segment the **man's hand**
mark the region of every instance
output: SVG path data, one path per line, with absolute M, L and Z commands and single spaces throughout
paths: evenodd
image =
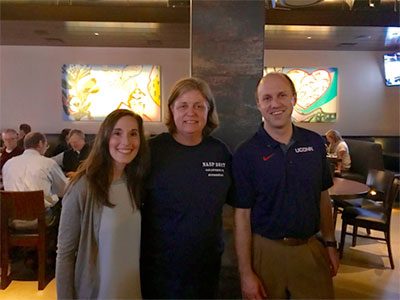
M 241 285 L 242 295 L 244 299 L 252 300 L 253 299 L 265 299 L 267 298 L 267 294 L 261 282 L 257 276 L 254 272 L 251 273 L 245 276 L 241 276 Z
M 320 227 L 323 239 L 326 241 L 335 241 L 335 234 L 333 222 L 331 200 L 328 193 L 328 190 L 324 190 L 326 191 L 321 192 L 320 213 Z M 336 247 L 326 247 L 327 252 L 330 266 L 331 274 L 332 277 L 336 275 L 339 267 L 339 259 Z
M 331 275 L 333 278 L 337 274 L 339 266 L 339 258 L 337 249 L 332 247 L 326 247 L 328 254 L 330 266 Z

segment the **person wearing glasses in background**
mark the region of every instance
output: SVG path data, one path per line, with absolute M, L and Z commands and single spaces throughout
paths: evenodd
M 332 279 L 336 274 L 339 266 L 332 216 L 332 209 L 327 189 L 333 185 L 323 140 L 319 134 L 296 126 L 292 124 L 291 117 L 296 100 L 296 92 L 294 84 L 285 73 L 269 73 L 258 82 L 256 90 L 256 104 L 264 120 L 258 131 L 250 138 L 238 147 L 233 158 L 233 170 L 238 196 L 235 203 L 235 240 L 243 297 L 247 299 L 330 298 L 334 297 Z M 320 230 L 324 243 L 319 242 L 316 235 Z
M 176 82 L 168 99 L 168 114 L 166 124 L 170 133 L 163 133 L 149 140 L 151 152 L 151 166 L 150 175 L 145 186 L 147 195 L 143 209 L 142 252 L 141 256 L 142 276 L 142 288 L 144 298 L 153 299 L 167 298 L 174 299 L 209 299 L 218 297 L 218 282 L 223 249 L 222 232 L 222 210 L 232 191 L 231 164 L 231 154 L 224 143 L 209 134 L 219 125 L 213 96 L 207 82 L 197 78 L 187 78 Z
M 2 132 L 2 139 L 4 143 L 4 147 L 1 152 L 0 155 L 0 174 L 2 173 L 2 169 L 5 163 L 10 159 L 15 156 L 17 156 L 23 153 L 24 152 L 24 148 L 23 147 L 19 147 L 17 143 L 18 139 L 18 134 L 16 130 L 12 129 L 7 129 Z
M 80 164 L 88 157 L 90 151 L 90 147 L 86 143 L 85 138 L 85 134 L 81 130 L 77 129 L 72 129 L 69 133 L 67 139 L 70 148 L 62 152 L 57 155 L 52 157 L 62 168 L 64 172 L 68 177 L 72 176 L 77 169 Z

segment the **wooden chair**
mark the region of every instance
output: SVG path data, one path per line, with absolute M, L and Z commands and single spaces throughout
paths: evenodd
M 46 223 L 44 200 L 44 195 L 42 190 L 36 191 L 19 192 L 13 191 L 0 191 L 1 227 L 1 289 L 5 289 L 10 283 L 12 274 L 8 274 L 8 268 L 10 261 L 10 251 L 13 246 L 26 247 L 36 247 L 38 255 L 38 290 L 43 290 L 48 283 L 52 278 L 46 274 L 46 259 L 48 247 L 49 237 L 51 231 L 51 227 L 47 226 Z
M 342 214 L 342 227 L 340 244 L 339 249 L 339 255 L 342 259 L 346 235 L 352 235 L 353 239 L 352 245 L 355 246 L 357 237 L 360 237 L 378 240 L 382 240 L 386 242 L 388 250 L 388 254 L 390 262 L 391 268 L 394 269 L 394 263 L 391 248 L 390 230 L 391 216 L 393 203 L 399 192 L 399 179 L 395 178 L 392 182 L 391 188 L 388 194 L 385 198 L 381 209 L 356 207 L 345 207 Z M 370 235 L 359 235 L 357 232 L 358 227 L 365 228 L 371 230 L 375 230 L 384 232 L 384 238 L 382 238 Z M 353 225 L 353 233 L 347 232 L 347 225 Z
M 373 208 L 380 209 L 384 200 L 388 196 L 388 192 L 392 185 L 394 178 L 394 173 L 390 171 L 386 170 L 380 170 L 372 169 L 369 170 L 367 179 L 366 183 L 370 188 L 369 192 L 363 197 L 356 198 L 352 197 L 345 199 L 333 198 L 333 212 L 334 226 L 336 226 L 337 217 L 338 213 L 342 212 L 345 207 L 353 207 Z

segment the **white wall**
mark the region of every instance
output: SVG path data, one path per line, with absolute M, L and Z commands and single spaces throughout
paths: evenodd
M 384 83 L 383 66 L 383 52 L 351 51 L 302 51 L 280 50 L 269 50 L 264 53 L 265 66 L 288 67 L 338 67 L 338 88 L 337 123 L 315 123 L 311 124 L 303 123 L 298 125 L 323 134 L 330 129 L 337 129 L 344 135 L 400 135 L 399 117 L 400 87 L 386 87 Z
M 46 133 L 58 133 L 65 127 L 82 129 L 85 133 L 97 133 L 100 123 L 89 121 L 79 122 L 63 121 L 62 116 L 61 87 L 61 66 L 66 63 L 75 64 L 152 64 L 161 66 L 161 91 L 164 104 L 168 96 L 170 89 L 175 81 L 181 78 L 189 76 L 190 49 L 176 49 L 102 48 L 68 47 L 5 46 L 0 46 L 0 129 L 9 128 L 17 128 L 20 123 L 29 123 L 34 131 L 40 131 Z M 165 132 L 165 127 L 161 122 L 155 123 L 146 123 L 146 132 L 151 133 Z
M 33 129 L 47 133 L 59 133 L 63 127 L 78 127 L 88 133 L 96 133 L 99 126 L 99 122 L 85 122 L 73 123 L 62 120 L 61 89 L 61 66 L 66 63 L 97 64 L 156 64 L 161 65 L 162 100 L 166 101 L 171 86 L 177 80 L 190 74 L 190 49 L 110 48 L 53 47 L 17 46 L 0 46 L 0 130 L 9 127 L 16 128 L 22 121 L 32 125 Z M 322 134 L 331 128 L 337 129 L 344 135 L 400 135 L 399 117 L 400 87 L 385 87 L 383 76 L 383 52 L 329 51 L 313 51 L 267 50 L 265 54 L 265 65 L 274 66 L 323 67 L 337 67 L 339 72 L 338 99 L 338 119 L 337 123 L 313 124 L 301 124 Z M 166 130 L 164 125 L 146 123 L 147 132 L 156 133 Z

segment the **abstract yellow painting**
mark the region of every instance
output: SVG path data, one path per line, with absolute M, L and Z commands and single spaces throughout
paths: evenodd
M 112 111 L 119 108 L 129 109 L 141 115 L 144 121 L 151 122 L 157 122 L 161 121 L 161 99 L 160 76 L 160 66 L 152 65 L 88 65 L 66 64 L 62 66 L 62 91 L 63 119 L 73 121 L 98 120 L 102 120 Z

